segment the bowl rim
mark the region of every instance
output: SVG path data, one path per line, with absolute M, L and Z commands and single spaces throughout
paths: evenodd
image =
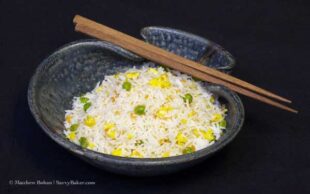
M 34 73 L 29 82 L 27 95 L 28 103 L 31 113 L 40 127 L 51 139 L 61 146 L 77 155 L 100 161 L 112 162 L 116 164 L 125 164 L 135 166 L 139 165 L 143 166 L 148 165 L 163 165 L 180 163 L 184 163 L 201 158 L 206 157 L 218 151 L 224 147 L 234 139 L 241 129 L 244 121 L 244 109 L 243 104 L 241 100 L 237 94 L 233 92 L 222 86 L 216 85 L 213 86 L 219 87 L 225 92 L 230 95 L 234 99 L 239 110 L 240 110 L 237 125 L 232 133 L 223 142 L 219 143 L 215 143 L 207 147 L 189 154 L 174 156 L 163 158 L 135 158 L 115 156 L 108 154 L 102 153 L 87 149 L 84 149 L 78 145 L 73 143 L 53 130 L 48 127 L 40 116 L 40 112 L 36 104 L 35 93 L 36 87 L 39 77 L 40 72 L 44 70 L 46 65 L 48 65 L 48 60 L 62 51 L 81 44 L 95 44 L 100 43 L 107 47 L 113 46 L 113 44 L 104 41 L 89 39 L 83 39 L 75 41 L 65 44 L 54 51 L 43 60 L 36 69 Z
M 223 47 L 220 45 L 204 37 L 182 30 L 169 27 L 159 26 L 145 26 L 147 27 L 143 27 L 140 31 L 140 34 L 144 40 L 148 42 L 147 33 L 147 31 L 153 31 L 155 30 L 162 31 L 183 36 L 190 38 L 203 43 L 207 45 L 210 45 L 215 48 L 216 51 L 222 52 L 226 55 L 231 59 L 231 63 L 228 64 L 224 66 L 218 67 L 215 69 L 224 70 L 231 70 L 236 64 L 236 60 L 232 54 Z

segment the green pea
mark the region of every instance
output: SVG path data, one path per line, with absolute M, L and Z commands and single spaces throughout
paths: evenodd
M 189 146 L 187 147 L 184 149 L 183 149 L 182 153 L 184 154 L 188 154 L 194 152 L 195 150 L 193 146 Z
M 167 72 L 171 69 L 165 66 L 161 65 L 159 65 L 165 70 L 163 71 Z
M 225 128 L 226 128 L 227 124 L 226 120 L 222 120 L 219 124 L 220 127 Z
M 122 88 L 126 90 L 126 91 L 130 91 L 132 86 L 130 82 L 126 81 L 122 84 Z
M 83 96 L 81 97 L 80 98 L 80 102 L 84 104 L 88 102 L 89 100 L 89 98 Z
M 81 137 L 79 140 L 80 146 L 84 148 L 87 148 L 89 144 L 89 143 L 86 137 Z
M 193 80 L 196 81 L 204 81 L 198 78 L 193 77 Z
M 142 145 L 144 143 L 143 140 L 137 140 L 135 144 L 135 146 Z
M 83 108 L 85 112 L 90 108 L 92 104 L 90 103 L 92 102 L 88 102 L 84 104 Z
M 145 105 L 139 105 L 135 107 L 134 112 L 138 115 L 144 115 L 145 113 Z
M 72 131 L 72 132 L 76 131 L 79 126 L 79 124 L 72 124 L 70 127 L 70 131 Z
M 210 98 L 210 102 L 213 103 L 215 102 L 215 100 L 214 96 L 211 96 Z
M 183 98 L 184 102 L 187 102 L 192 103 L 193 99 L 193 96 L 190 94 L 189 93 L 185 94 L 185 96 Z

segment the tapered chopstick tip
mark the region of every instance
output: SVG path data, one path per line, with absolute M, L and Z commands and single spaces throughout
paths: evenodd
M 300 112 L 297 110 L 293 109 L 293 113 L 298 114 Z
M 283 109 L 293 113 L 298 114 L 299 111 L 295 109 L 285 106 L 284 107 Z
M 292 101 L 288 99 L 281 97 L 281 100 L 284 102 L 288 103 L 292 103 Z

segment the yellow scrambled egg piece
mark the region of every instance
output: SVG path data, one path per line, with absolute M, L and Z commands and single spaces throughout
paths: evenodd
M 168 118 L 166 117 L 168 113 L 169 112 L 173 110 L 173 107 L 166 105 L 162 106 L 161 106 L 158 110 L 155 115 L 156 115 L 156 117 L 163 119 Z
M 133 157 L 142 158 L 143 156 L 141 153 L 136 150 L 133 150 L 130 156 Z
M 180 123 L 181 121 L 181 124 L 187 124 L 187 119 L 181 119 Z
M 183 135 L 183 134 L 179 132 L 176 137 L 176 143 L 179 145 L 183 145 L 188 141 L 187 137 Z
M 89 115 L 88 115 L 84 121 L 84 124 L 89 127 L 93 127 L 96 123 L 96 122 L 95 118 Z
M 132 112 L 131 114 L 130 112 L 130 116 L 131 120 L 136 120 L 137 116 L 136 114 Z
M 98 93 L 102 91 L 104 89 L 102 88 L 104 87 L 100 86 L 96 88 L 96 92 Z
M 118 148 L 114 150 L 111 152 L 112 155 L 117 156 L 122 156 L 122 149 L 120 148 Z
M 192 111 L 188 114 L 188 117 L 192 117 L 196 115 L 197 114 L 194 110 Z
M 93 142 L 89 142 L 89 144 L 88 148 L 93 149 L 94 149 L 95 145 Z
M 158 71 L 154 68 L 149 68 L 148 71 L 148 73 L 153 73 L 151 74 L 157 75 L 158 73 Z
M 73 141 L 76 137 L 76 134 L 74 132 L 70 132 L 67 136 L 69 140 Z
M 193 131 L 193 133 L 196 137 L 200 137 L 200 133 L 198 129 L 193 129 L 192 133 Z
M 112 129 L 111 129 L 106 132 L 106 133 L 109 138 L 114 139 L 116 138 L 116 130 Z
M 215 140 L 215 136 L 213 130 L 211 129 L 206 130 L 208 131 L 202 130 L 200 130 L 200 131 L 203 136 L 203 138 L 209 141 L 210 141 L 210 142 Z
M 72 119 L 72 115 L 67 115 L 65 118 L 65 119 L 67 123 L 71 123 Z
M 219 122 L 223 120 L 223 116 L 220 114 L 214 114 L 211 120 L 211 122 Z
M 106 132 L 107 131 L 115 127 L 115 123 L 109 122 L 108 122 L 104 124 L 103 128 Z
M 127 139 L 129 139 L 129 140 L 133 138 L 134 137 L 133 134 L 129 133 L 127 135 Z
M 126 78 L 131 79 L 135 79 L 139 77 L 140 73 L 138 72 L 130 72 L 126 73 Z
M 162 155 L 162 157 L 169 157 L 170 156 L 170 152 L 168 150 L 166 153 L 165 151 Z
M 116 130 L 112 128 L 115 128 L 115 123 L 109 122 L 108 122 L 104 124 L 103 128 L 106 133 L 106 134 L 109 138 L 114 139 L 116 138 Z
M 149 85 L 155 87 L 163 88 L 167 88 L 171 87 L 171 83 L 169 79 L 167 74 L 165 74 L 167 73 L 163 74 L 158 77 L 154 78 L 149 81 Z

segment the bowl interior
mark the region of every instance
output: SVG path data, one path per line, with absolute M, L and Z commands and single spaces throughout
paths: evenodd
M 124 71 L 133 66 L 142 64 L 141 62 L 133 60 L 131 58 L 123 56 L 114 50 L 109 49 L 110 44 L 98 41 L 85 41 L 87 42 L 74 43 L 58 50 L 45 60 L 37 71 L 34 78 L 35 82 L 34 88 L 35 92 L 33 97 L 35 106 L 41 119 L 51 130 L 54 130 L 61 135 L 64 128 L 63 123 L 65 114 L 64 110 L 71 109 L 72 105 L 72 98 L 75 96 L 79 96 L 93 89 L 98 82 L 104 79 L 104 76 L 118 72 Z
M 29 104 L 34 117 L 44 130 L 58 143 L 76 153 L 87 156 L 97 158 L 109 157 L 116 160 L 124 160 L 134 162 L 138 160 L 155 164 L 154 161 L 165 162 L 172 162 L 190 160 L 201 157 L 214 152 L 221 148 L 233 139 L 240 129 L 243 122 L 244 113 L 242 104 L 238 96 L 234 93 L 223 87 L 206 83 L 204 83 L 206 88 L 215 94 L 219 99 L 228 109 L 227 119 L 227 129 L 223 136 L 216 142 L 212 145 L 206 148 L 190 154 L 168 158 L 154 159 L 137 159 L 125 158 L 101 154 L 88 150 L 82 149 L 78 146 L 74 145 L 66 139 L 63 133 L 64 128 L 63 123 L 64 122 L 65 110 L 72 108 L 72 97 L 79 96 L 93 89 L 98 82 L 104 79 L 104 76 L 107 75 L 125 71 L 134 66 L 139 67 L 146 63 L 150 65 L 156 65 L 149 62 L 144 62 L 138 57 L 128 52 L 108 43 L 95 40 L 87 40 L 71 43 L 59 49 L 42 62 L 38 68 L 29 85 L 28 96 Z

